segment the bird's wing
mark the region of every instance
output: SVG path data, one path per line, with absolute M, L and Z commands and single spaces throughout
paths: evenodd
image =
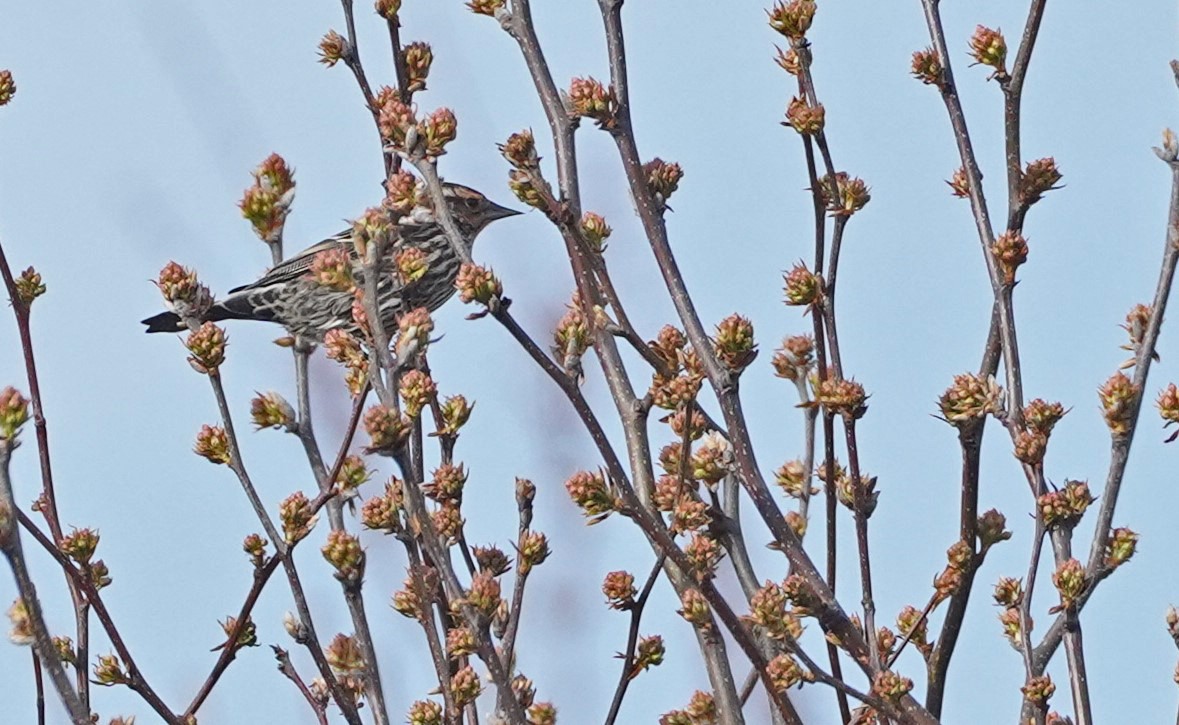
M 318 253 L 345 246 L 351 252 L 353 247 L 348 242 L 351 235 L 351 230 L 346 230 L 324 240 L 312 246 L 281 262 L 269 270 L 257 281 L 229 290 L 230 294 L 253 288 L 264 287 L 289 282 L 303 276 L 308 272 L 315 257 Z

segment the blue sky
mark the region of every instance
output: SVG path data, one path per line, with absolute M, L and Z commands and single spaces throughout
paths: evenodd
M 105 598 L 146 675 L 174 708 L 188 701 L 214 660 L 220 619 L 237 610 L 251 578 L 239 541 L 259 527 L 231 476 L 190 454 L 192 436 L 217 413 L 206 383 L 189 369 L 178 340 L 142 334 L 137 322 L 160 306 L 150 279 L 170 258 L 197 268 L 216 292 L 256 277 L 270 259 L 234 207 L 254 165 L 275 150 L 295 167 L 299 188 L 286 239 L 292 247 L 316 241 L 379 199 L 381 169 L 374 131 L 347 70 L 317 65 L 315 43 L 343 18 L 333 2 L 44 4 L 2 3 L 0 66 L 12 69 L 19 88 L 15 102 L 0 112 L 0 237 L 14 266 L 37 265 L 50 289 L 33 312 L 63 519 L 70 525 L 98 527 L 115 582 Z M 929 44 L 918 1 L 822 3 L 811 37 L 836 165 L 870 182 L 874 200 L 850 225 L 841 269 L 840 324 L 845 367 L 872 392 L 870 413 L 859 427 L 863 461 L 883 492 L 872 526 L 878 610 L 886 621 L 906 604 L 922 604 L 956 534 L 958 451 L 953 430 L 930 415 L 952 375 L 978 366 L 991 295 L 966 203 L 951 198 L 943 182 L 959 163 L 937 93 L 907 76 L 910 52 Z M 1047 460 L 1048 478 L 1104 480 L 1109 444 L 1094 390 L 1125 357 L 1119 325 L 1128 309 L 1152 294 L 1161 255 L 1169 177 L 1149 149 L 1179 110 L 1170 69 L 1177 25 L 1174 4 L 1153 0 L 1096 12 L 1076 3 L 1050 3 L 1025 92 L 1024 151 L 1028 159 L 1054 155 L 1067 184 L 1033 209 L 1025 230 L 1032 250 L 1016 294 L 1027 395 L 1061 401 L 1074 409 L 1057 428 Z M 800 143 L 779 122 L 793 83 L 772 61 L 774 41 L 760 3 L 702 4 L 659 0 L 626 5 L 635 121 L 642 154 L 680 162 L 687 171 L 668 221 L 675 249 L 706 323 L 738 311 L 753 318 L 763 354 L 742 382 L 761 462 L 768 470 L 801 453 L 801 422 L 790 386 L 773 378 L 767 360 L 782 336 L 809 330 L 809 321 L 780 304 L 780 272 L 810 253 L 809 203 Z M 569 472 L 596 464 L 593 450 L 555 389 L 492 321 L 468 322 L 457 303 L 437 315 L 444 338 L 430 358 L 441 388 L 479 400 L 458 452 L 471 470 L 469 539 L 506 545 L 514 531 L 513 477 L 528 476 L 539 485 L 537 526 L 552 537 L 554 557 L 537 571 L 526 606 L 520 664 L 568 723 L 601 722 L 612 693 L 627 622 L 601 604 L 600 577 L 612 569 L 648 570 L 653 555 L 630 525 L 615 519 L 587 531 L 560 485 Z M 1097 720 L 1154 722 L 1174 717 L 1174 649 L 1162 625 L 1166 605 L 1178 600 L 1175 455 L 1148 408 L 1114 521 L 1142 533 L 1139 555 L 1101 587 L 1082 617 Z M 441 164 L 444 175 L 510 203 L 505 164 L 493 146 L 521 127 L 547 128 L 516 48 L 492 20 L 470 15 L 461 4 L 407 1 L 404 38 L 432 42 L 436 60 L 421 107 L 451 106 L 459 116 L 459 138 Z M 578 134 L 586 206 L 605 214 L 615 230 L 606 256 L 639 329 L 650 336 L 674 316 L 630 207 L 612 144 L 588 125 Z M 545 340 L 572 287 L 559 238 L 539 213 L 496 224 L 482 236 L 475 256 L 498 271 L 523 323 Z M 989 599 L 976 597 L 951 671 L 945 722 L 1010 722 L 1016 715 L 1023 667 L 1001 634 Z M 975 23 L 1002 27 L 1014 42 L 1026 3 L 946 4 L 944 12 L 959 83 L 996 210 L 1002 167 L 1001 94 L 964 52 Z M 405 565 L 391 542 L 370 536 L 367 592 L 391 703 L 397 713 L 430 688 L 418 629 L 385 607 Z M 242 653 L 200 714 L 206 722 L 311 722 L 264 647 Z M 665 635 L 669 661 L 638 679 L 623 720 L 648 723 L 707 684 L 666 586 L 657 588 L 644 632 Z M 1005 437 L 992 428 L 984 459 L 982 505 L 1006 512 L 1016 537 L 993 551 L 979 576 L 980 596 L 1001 575 L 1022 575 L 1030 547 L 1029 497 Z M 536 18 L 556 79 L 607 74 L 596 2 L 537 3 Z M 256 389 L 294 393 L 289 354 L 270 344 L 278 328 L 233 324 L 226 382 L 241 420 Z M 312 483 L 296 440 L 270 431 L 245 436 L 245 458 L 269 505 Z M 349 630 L 338 587 L 318 554 L 308 545 L 299 554 L 321 633 Z M 13 723 L 33 721 L 28 651 L 0 645 L 0 696 Z M 313 368 L 321 443 L 333 448 L 348 407 L 337 369 L 319 359 Z M 381 27 L 364 1 L 357 7 L 365 63 L 375 83 L 391 78 L 390 56 Z M 72 620 L 61 581 L 46 556 L 32 555 L 53 629 L 65 633 Z M 261 642 L 289 642 L 280 625 L 290 594 L 275 580 L 255 613 Z M 24 384 L 13 323 L 0 315 L 0 384 Z M 99 689 L 94 698 L 100 714 L 154 717 L 130 692 Z M 1165 328 L 1148 395 L 1179 376 L 1170 330 Z M 32 444 L 18 451 L 14 469 L 21 501 L 34 497 L 37 481 Z M 815 687 L 801 695 L 811 723 L 833 722 L 830 693 Z M 603 413 L 612 409 L 591 364 L 587 391 Z M 763 577 L 782 577 L 781 559 L 758 552 Z M 1041 585 L 1037 620 L 1047 623 L 1051 589 Z M 899 667 L 920 682 L 921 663 L 909 652 Z M 10 578 L 2 576 L 0 602 L 15 597 Z M 840 581 L 856 582 L 850 557 Z M 1063 685 L 1054 705 L 1070 711 Z M 1063 656 L 1052 673 L 1064 683 Z

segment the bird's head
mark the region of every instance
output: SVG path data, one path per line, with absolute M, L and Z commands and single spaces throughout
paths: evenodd
M 520 214 L 520 212 L 501 206 L 487 199 L 482 193 L 465 186 L 448 182 L 443 184 L 443 191 L 453 218 L 466 239 L 472 239 L 490 223 L 496 220 Z

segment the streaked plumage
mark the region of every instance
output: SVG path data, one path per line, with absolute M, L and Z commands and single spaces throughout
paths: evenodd
M 357 257 L 349 229 L 306 249 L 275 266 L 254 283 L 231 289 L 226 298 L 212 305 L 204 319 L 215 321 L 234 319 L 260 320 L 279 323 L 295 334 L 321 341 L 326 332 L 335 328 L 355 329 L 352 317 L 353 293 L 323 285 L 313 279 L 310 273 L 315 257 L 325 251 L 344 250 L 354 261 Z M 405 312 L 422 306 L 434 312 L 455 293 L 454 283 L 461 263 L 431 209 L 420 205 L 401 219 L 397 228 L 398 239 L 382 264 L 378 285 L 378 305 L 383 326 L 387 331 L 395 329 L 397 318 Z M 469 250 L 477 236 L 490 222 L 519 213 L 495 204 L 473 189 L 448 182 L 444 187 L 450 212 Z M 397 253 L 412 246 L 423 253 L 427 272 L 419 279 L 404 285 L 393 261 Z M 186 328 L 175 312 L 164 312 L 143 321 L 149 332 L 179 332 Z M 362 265 L 353 264 L 357 287 L 363 289 Z

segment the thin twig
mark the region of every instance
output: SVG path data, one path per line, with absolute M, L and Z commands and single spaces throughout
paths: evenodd
M 33 638 L 32 647 L 41 660 L 74 725 L 89 725 L 90 715 L 67 676 L 61 660 L 45 623 L 41 606 L 23 554 L 18 528 L 11 512 L 17 511 L 9 469 L 13 440 L 0 438 L 0 508 L 8 511 L 0 519 L 0 548 L 8 561 L 14 577 L 20 598 L 24 605 Z
M 604 725 L 613 725 L 617 718 L 629 684 L 634 679 L 635 653 L 639 637 L 639 629 L 646 602 L 663 568 L 665 556 L 659 555 L 640 592 L 630 609 L 630 622 L 626 647 L 620 657 L 623 662 L 622 674 L 618 683 Z
M 280 672 L 294 683 L 299 691 L 313 711 L 320 725 L 327 725 L 326 707 L 313 695 L 296 670 L 290 660 L 289 653 L 284 649 L 275 645 L 270 645 L 278 662 L 278 668 Z

